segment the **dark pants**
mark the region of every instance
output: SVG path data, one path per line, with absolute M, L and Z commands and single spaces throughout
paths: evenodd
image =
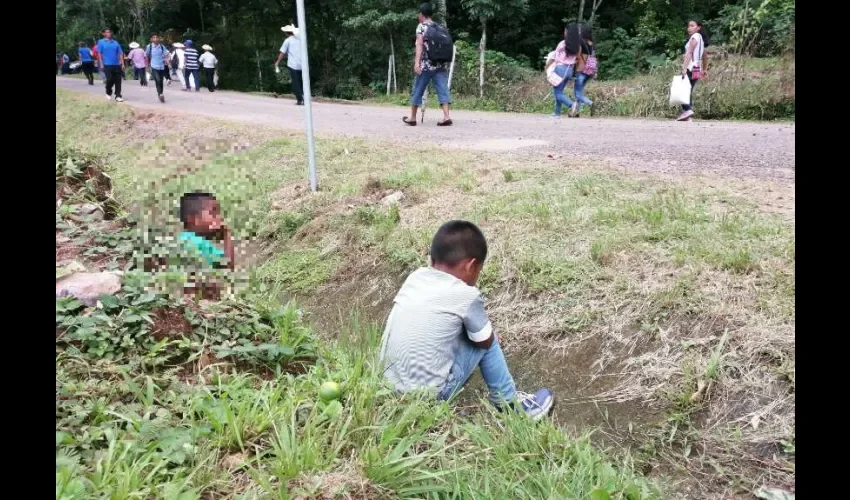
M 200 89 L 200 73 L 199 69 L 184 69 L 184 77 L 185 81 L 186 89 L 189 89 L 190 82 L 189 80 L 191 74 L 194 78 L 195 88 L 196 91 Z
M 165 78 L 166 80 L 169 76 L 169 69 L 162 69 L 160 70 L 151 68 L 151 76 L 155 83 L 156 89 L 158 95 L 163 95 L 163 84 Z
M 89 85 L 93 85 L 94 81 L 93 75 L 94 73 L 94 63 L 90 61 L 88 62 L 82 62 L 82 70 L 86 77 L 88 81 Z
M 698 80 L 694 80 L 692 77 L 692 73 L 689 69 L 687 72 L 687 76 L 689 80 L 691 87 L 691 95 L 690 104 L 682 104 L 682 111 L 689 111 L 692 109 L 693 99 L 693 94 L 694 88 Z
M 203 68 L 207 87 L 210 92 L 214 92 L 215 88 L 214 82 L 215 68 Z
M 134 68 L 134 80 L 140 80 L 141 86 L 147 86 L 146 68 Z
M 292 90 L 296 98 L 297 103 L 303 103 L 304 101 L 303 88 L 302 71 L 288 68 L 290 73 Z
M 113 95 L 113 87 L 115 88 L 115 97 L 122 97 L 121 93 L 122 83 L 124 73 L 119 65 L 104 66 L 104 68 L 106 75 L 106 95 L 111 96 Z

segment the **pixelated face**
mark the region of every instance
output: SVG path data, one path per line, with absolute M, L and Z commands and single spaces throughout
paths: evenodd
M 159 39 L 157 35 L 152 35 L 150 39 L 151 42 L 155 44 L 159 42 Z
M 106 39 L 110 39 L 112 38 L 112 34 L 111 30 L 108 29 L 104 31 L 103 34 Z
M 204 200 L 200 209 L 190 220 L 192 227 L 196 232 L 205 233 L 212 233 L 221 229 L 224 225 L 219 202 L 215 200 Z

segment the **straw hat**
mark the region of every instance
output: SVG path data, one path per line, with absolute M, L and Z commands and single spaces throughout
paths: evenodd
M 291 33 L 296 36 L 298 35 L 298 28 L 294 26 L 291 24 L 281 27 L 281 30 L 286 33 Z
M 133 49 L 138 48 L 141 46 L 136 42 L 131 42 L 129 45 L 130 48 Z
M 205 43 L 202 47 L 203 50 L 208 51 L 212 51 L 213 49 L 210 45 L 206 44 Z
M 184 48 L 184 44 L 179 42 L 176 42 L 171 45 L 175 48 Z

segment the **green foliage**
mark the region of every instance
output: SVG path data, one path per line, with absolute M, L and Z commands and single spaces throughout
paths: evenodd
M 147 367 L 184 362 L 207 349 L 214 349 L 221 358 L 250 359 L 272 366 L 285 364 L 293 359 L 312 355 L 312 345 L 298 319 L 297 312 L 290 306 L 281 309 L 254 304 L 235 298 L 211 305 L 207 308 L 187 303 L 152 290 L 149 276 L 142 273 L 135 273 L 127 276 L 121 293 L 114 296 L 102 296 L 96 307 L 86 308 L 76 299 L 56 298 L 57 347 L 69 353 L 95 359 L 114 360 L 137 355 Z

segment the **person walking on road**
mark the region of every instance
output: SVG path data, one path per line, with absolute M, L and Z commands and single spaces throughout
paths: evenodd
M 176 42 L 172 44 L 173 49 L 174 49 L 170 65 L 171 69 L 171 77 L 177 76 L 180 83 L 181 87 L 185 87 L 185 83 L 183 71 L 185 67 L 185 56 L 184 43 Z M 172 79 L 168 81 L 170 86 Z
M 92 54 L 92 50 L 88 48 L 86 43 L 82 41 L 78 43 L 78 49 L 79 59 L 81 62 L 82 70 L 86 77 L 89 85 L 94 85 L 94 80 L 93 76 L 94 72 L 94 60 Z
M 298 36 L 298 28 L 290 24 L 280 28 L 287 36 L 280 49 L 278 57 L 275 63 L 275 69 L 276 73 L 280 73 L 279 66 L 280 62 L 285 58 L 287 59 L 287 67 L 290 73 L 292 90 L 296 100 L 296 105 L 304 105 L 302 70 L 301 42 Z
M 99 59 L 99 55 L 97 49 L 97 42 L 91 47 L 91 51 L 94 64 L 95 68 L 97 71 L 101 81 L 105 86 L 106 80 L 106 76 L 104 71 L 100 67 L 99 62 L 98 64 Z
M 166 48 L 160 42 L 158 34 L 154 33 L 150 39 L 150 43 L 145 49 L 144 54 L 146 61 L 146 66 L 151 69 L 151 75 L 155 83 L 157 93 L 159 101 L 165 103 L 163 80 L 168 77 L 169 71 L 168 67 L 170 54 Z
M 139 80 L 141 86 L 147 86 L 147 78 L 146 74 L 147 70 L 146 56 L 144 51 L 137 42 L 132 42 L 129 46 L 131 49 L 128 56 L 133 66 L 134 76 L 134 80 Z
M 562 107 L 565 105 L 571 110 L 575 110 L 576 105 L 564 92 L 565 88 L 574 74 L 577 57 L 580 50 L 581 40 L 578 24 L 572 23 L 565 27 L 564 34 L 564 38 L 557 46 L 548 59 L 547 67 L 554 65 L 554 73 L 563 80 L 556 85 L 553 85 L 553 93 L 555 100 L 553 115 L 556 119 L 561 116 Z
M 430 82 L 433 81 L 443 115 L 443 119 L 436 124 L 440 126 L 452 126 L 450 111 L 451 100 L 448 85 L 448 68 L 453 56 L 453 43 L 446 28 L 432 20 L 433 9 L 430 3 L 423 3 L 420 7 L 418 17 L 419 23 L 416 30 L 416 39 L 414 65 L 414 71 L 416 75 L 411 93 L 411 104 L 410 115 L 402 118 L 403 122 L 411 126 L 416 126 L 416 116 L 418 109 L 422 106 L 423 96 Z
M 201 47 L 205 52 L 200 56 L 199 61 L 203 68 L 206 84 L 209 92 L 215 92 L 215 75 L 218 61 L 214 54 L 211 46 L 206 44 Z
M 195 48 L 192 40 L 186 40 L 184 43 L 186 47 L 184 51 L 184 73 L 185 85 L 184 90 L 189 92 L 191 83 L 193 83 L 196 92 L 200 92 L 199 55 Z M 193 82 L 190 80 L 190 76 L 195 81 Z
M 595 49 L 593 41 L 592 28 L 589 24 L 583 24 L 579 26 L 581 39 L 580 46 L 580 52 L 576 59 L 574 90 L 575 96 L 575 101 L 568 116 L 573 117 L 579 117 L 582 103 L 583 104 L 591 107 L 591 116 L 593 113 L 593 102 L 584 95 L 584 90 L 588 81 L 597 73 L 597 60 L 595 54 Z
M 123 102 L 123 98 L 121 94 L 122 82 L 122 77 L 125 69 L 124 60 L 124 53 L 119 43 L 112 38 L 112 33 L 110 29 L 106 28 L 103 33 L 104 38 L 97 42 L 97 48 L 99 63 L 99 67 L 106 73 L 106 94 L 108 99 L 113 99 L 113 88 L 114 90 L 114 100 L 118 102 Z
M 707 60 L 705 52 L 705 48 L 709 43 L 708 35 L 701 21 L 697 19 L 692 19 L 688 22 L 687 29 L 688 38 L 685 44 L 685 54 L 683 58 L 681 74 L 683 78 L 687 77 L 691 86 L 691 103 L 682 105 L 682 113 L 677 117 L 677 121 L 691 121 L 693 114 L 693 90 L 697 82 L 701 79 L 705 78 L 707 70 Z

